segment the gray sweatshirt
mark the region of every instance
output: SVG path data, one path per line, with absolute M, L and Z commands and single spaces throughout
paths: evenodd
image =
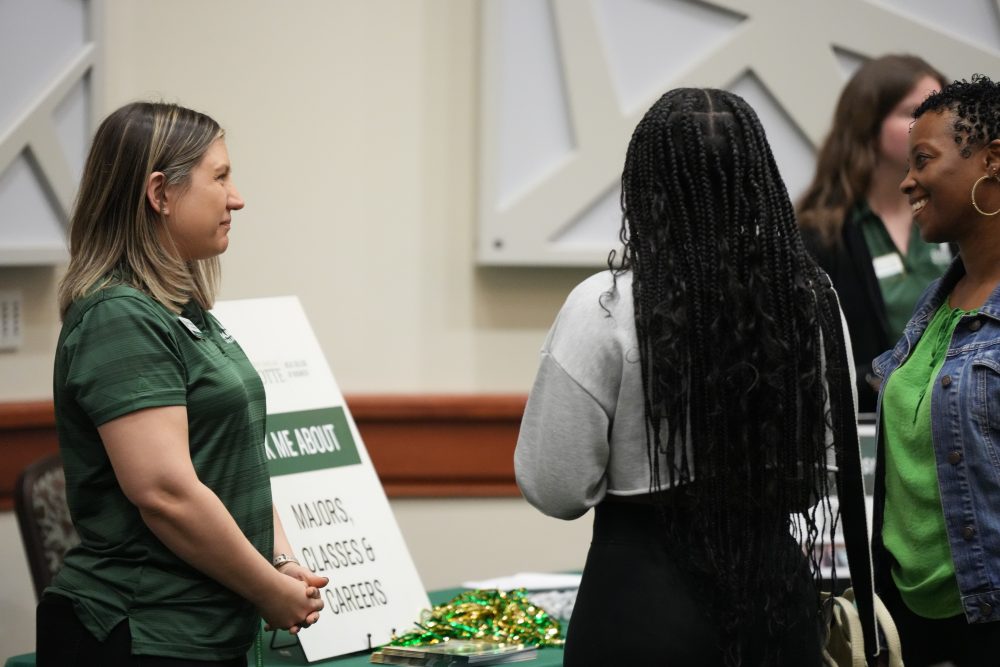
M 540 366 L 524 413 L 515 453 L 516 480 L 525 498 L 543 514 L 570 520 L 579 517 L 609 494 L 623 496 L 649 493 L 650 469 L 647 457 L 641 368 L 633 309 L 631 272 L 618 276 L 616 289 L 612 293 L 612 274 L 606 270 L 583 281 L 570 293 L 543 345 Z M 847 358 L 852 359 L 846 329 Z M 666 465 L 665 456 L 661 454 L 661 471 Z

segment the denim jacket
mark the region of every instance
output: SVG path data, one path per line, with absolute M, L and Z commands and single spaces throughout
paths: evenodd
M 931 400 L 931 434 L 947 534 L 964 611 L 969 624 L 1000 620 L 1000 287 L 992 293 L 976 315 L 962 317 L 954 332 L 943 366 L 933 386 Z M 965 271 L 961 258 L 956 259 L 943 277 L 931 284 L 921 297 L 896 347 L 874 359 L 873 368 L 885 388 L 888 377 L 908 358 L 940 305 L 945 301 Z M 874 499 L 873 546 L 876 585 L 879 590 L 890 584 L 891 554 L 885 550 L 882 538 L 885 494 L 885 456 L 881 421 L 882 395 L 880 391 L 877 410 L 878 442 Z

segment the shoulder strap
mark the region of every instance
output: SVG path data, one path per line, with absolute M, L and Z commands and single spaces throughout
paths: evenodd
M 826 369 L 830 403 L 831 421 L 838 469 L 836 477 L 839 508 L 856 604 L 861 621 L 866 655 L 869 665 L 875 665 L 875 657 L 880 651 L 876 622 L 873 568 L 868 529 L 861 461 L 860 443 L 857 431 L 857 413 L 854 393 L 853 362 L 849 357 L 849 334 L 842 320 L 839 328 L 844 340 L 845 357 L 839 365 L 829 364 Z M 839 301 L 828 277 L 821 273 L 820 280 L 828 289 L 825 296 L 832 299 L 833 312 L 842 319 Z
M 860 442 L 858 438 L 855 410 L 844 409 L 853 405 L 852 389 L 849 380 L 834 386 L 840 387 L 839 408 L 833 410 L 833 418 L 841 423 L 834 425 L 834 433 L 838 435 L 840 440 L 836 449 L 838 462 L 837 491 L 852 585 L 861 622 L 867 659 L 870 665 L 874 665 L 874 658 L 880 651 L 876 629 L 873 571 L 869 538 L 861 464 Z

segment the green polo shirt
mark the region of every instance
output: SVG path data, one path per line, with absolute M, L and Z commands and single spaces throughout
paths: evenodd
M 160 406 L 187 406 L 191 458 L 200 480 L 216 493 L 254 547 L 269 560 L 274 550 L 270 487 L 264 452 L 265 397 L 261 380 L 237 343 L 208 312 L 190 303 L 179 317 L 142 292 L 122 285 L 106 288 L 74 303 L 67 312 L 58 343 L 54 372 L 54 396 L 59 443 L 66 476 L 67 499 L 81 543 L 68 552 L 64 565 L 47 591 L 70 598 L 82 623 L 102 642 L 118 623 L 128 618 L 133 639 L 132 653 L 204 660 L 224 660 L 246 654 L 260 625 L 254 606 L 175 556 L 148 529 L 135 506 L 122 494 L 96 427 L 133 411 Z M 133 443 L 139 449 L 148 445 L 140 440 Z
M 903 600 L 914 613 L 926 618 L 941 619 L 963 613 L 941 502 L 931 431 L 931 399 L 936 379 L 942 368 L 954 330 L 962 317 L 971 311 L 950 308 L 945 302 L 936 312 L 909 359 L 890 376 L 883 394 L 882 412 L 886 462 L 884 519 L 882 533 L 884 545 L 897 561 L 892 570 L 892 576 Z
M 917 301 L 928 285 L 944 273 L 953 257 L 947 244 L 928 244 L 921 239 L 917 224 L 912 226 L 906 254 L 899 253 L 881 218 L 870 209 L 867 204 L 863 203 L 855 208 L 852 213 L 854 223 L 860 227 L 873 260 L 873 265 L 885 306 L 889 330 L 889 340 L 894 341 L 900 338 Z

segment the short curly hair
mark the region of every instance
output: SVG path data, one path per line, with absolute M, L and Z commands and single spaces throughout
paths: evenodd
M 929 96 L 913 113 L 915 120 L 928 111 L 942 112 L 948 110 L 953 111 L 956 117 L 953 128 L 955 132 L 955 143 L 959 146 L 962 157 L 967 158 L 971 156 L 973 149 L 984 145 L 995 139 L 1000 138 L 1000 84 L 993 81 L 985 75 L 977 74 L 972 76 L 971 81 L 961 80 L 949 84 L 940 91 Z

